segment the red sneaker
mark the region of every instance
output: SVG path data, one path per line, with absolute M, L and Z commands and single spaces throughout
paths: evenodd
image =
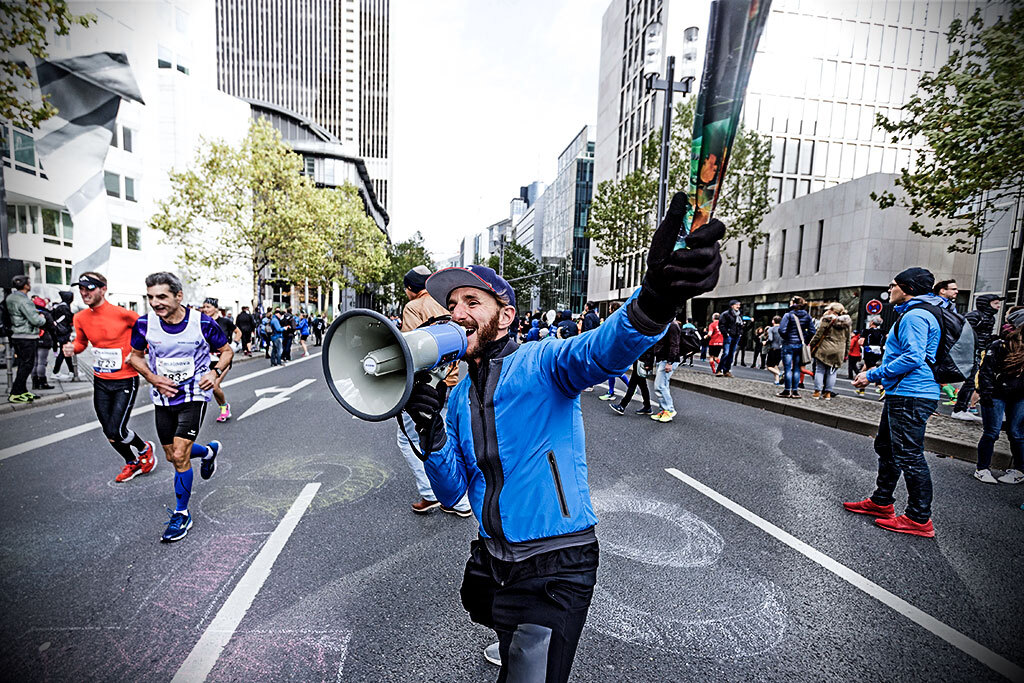
M 115 478 L 115 482 L 122 483 L 129 481 L 142 473 L 142 466 L 140 461 L 135 461 L 137 462 L 125 464 L 122 470 Z
M 846 510 L 856 513 L 869 515 L 874 517 L 890 519 L 895 517 L 894 507 L 892 504 L 885 506 L 880 506 L 874 503 L 869 497 L 859 502 L 844 502 L 843 505 Z
M 150 441 L 146 441 L 146 448 L 139 456 L 139 462 L 141 465 L 141 474 L 148 474 L 154 469 L 157 463 L 155 456 L 154 444 Z
M 915 522 L 904 515 L 901 515 L 892 519 L 876 519 L 875 524 L 883 528 L 891 531 L 929 538 L 936 536 L 931 518 L 924 524 Z

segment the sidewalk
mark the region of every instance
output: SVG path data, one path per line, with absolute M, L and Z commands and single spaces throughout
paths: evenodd
M 779 388 L 771 383 L 739 378 L 719 378 L 695 369 L 679 367 L 673 374 L 672 383 L 680 388 L 774 412 L 838 429 L 873 437 L 877 431 L 883 403 L 879 402 L 840 397 L 829 401 L 811 399 L 808 391 L 801 400 L 785 399 L 775 396 Z M 981 434 L 981 424 L 961 422 L 936 413 L 928 422 L 925 445 L 927 451 L 972 462 L 976 462 L 976 447 Z M 1005 433 L 1001 433 L 995 447 L 993 467 L 1003 469 L 1009 466 L 1009 445 Z
M 33 390 L 40 398 L 31 403 L 19 404 L 7 403 L 5 398 L 1 399 L 6 402 L 0 403 L 0 415 L 27 410 L 87 396 L 91 396 L 93 376 L 86 358 L 87 352 L 78 356 L 78 381 L 62 381 L 48 374 L 48 382 L 55 387 L 50 390 Z M 232 362 L 233 366 L 256 360 L 265 360 L 262 351 L 249 358 L 237 352 Z M 299 351 L 301 356 L 301 347 Z

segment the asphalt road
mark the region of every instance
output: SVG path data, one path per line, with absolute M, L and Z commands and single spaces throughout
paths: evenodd
M 475 522 L 441 513 L 417 518 L 408 507 L 416 497 L 410 474 L 395 445 L 395 422 L 372 424 L 354 420 L 333 402 L 315 358 L 269 372 L 252 362 L 237 368 L 228 395 L 237 419 L 218 425 L 209 414 L 201 436 L 220 439 L 226 447 L 215 478 L 196 481 L 191 507 L 196 523 L 185 540 L 169 546 L 158 542 L 172 497 L 172 468 L 163 461 L 152 474 L 122 485 L 111 483 L 120 462 L 93 424 L 91 400 L 78 400 L 0 417 L 1 526 L 0 531 L 0 669 L 8 680 L 158 681 L 189 674 L 197 652 L 209 655 L 209 681 L 488 681 L 498 672 L 480 656 L 494 634 L 468 621 L 457 594 Z M 1024 487 L 988 486 L 972 480 L 968 463 L 930 458 L 936 488 L 934 541 L 892 534 L 842 510 L 840 502 L 869 494 L 876 464 L 869 439 L 692 393 L 676 391 L 677 419 L 668 425 L 613 413 L 593 392 L 581 396 L 602 558 L 596 595 L 574 665 L 573 681 L 791 680 L 1005 681 L 993 666 L 1024 666 L 1024 597 L 1019 587 Z M 153 419 L 142 396 L 131 426 L 152 439 Z M 18 445 L 82 425 L 84 430 L 28 451 Z M 285 519 L 288 511 L 311 482 L 320 483 L 308 506 Z M 779 529 L 806 544 L 801 553 L 765 529 Z M 238 420 L 262 399 L 265 409 Z

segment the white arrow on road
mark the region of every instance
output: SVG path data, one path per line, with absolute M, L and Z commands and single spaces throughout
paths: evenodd
M 255 394 L 260 398 L 237 419 L 240 420 L 280 404 L 288 401 L 291 394 L 303 388 L 316 381 L 314 378 L 307 378 L 290 387 L 283 388 L 273 387 L 269 387 L 255 390 Z M 267 394 L 275 394 L 270 397 L 263 397 Z

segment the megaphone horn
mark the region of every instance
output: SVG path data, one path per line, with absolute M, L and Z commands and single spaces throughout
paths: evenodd
M 339 316 L 330 327 L 325 337 L 322 361 L 327 384 L 337 401 L 354 416 L 367 421 L 382 421 L 397 415 L 408 401 L 416 373 L 446 366 L 461 359 L 468 347 L 464 328 L 452 322 L 442 322 L 402 333 L 382 314 L 366 309 L 354 309 Z

